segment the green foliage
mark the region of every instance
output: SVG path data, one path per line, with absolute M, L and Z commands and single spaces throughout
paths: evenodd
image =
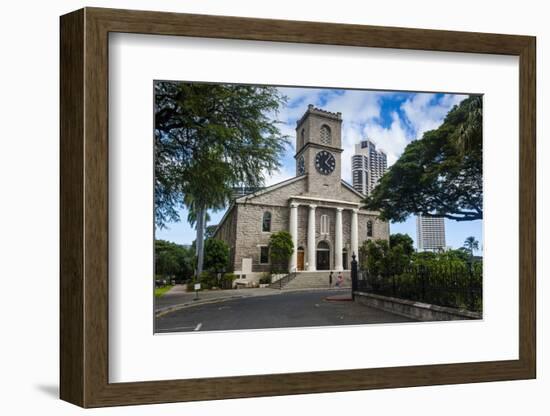
M 404 234 L 391 234 L 389 243 L 385 240 L 366 240 L 359 249 L 360 266 L 362 270 L 367 270 L 370 275 L 378 276 L 382 275 L 386 276 L 393 273 L 399 273 L 411 263 L 411 257 L 414 253 L 413 242 L 411 238 Z
M 269 242 L 269 253 L 272 267 L 272 271 L 276 273 L 286 271 L 288 268 L 288 263 L 293 252 L 294 247 L 291 235 L 286 231 L 281 231 L 271 234 Z
M 389 245 L 387 241 L 383 240 L 375 240 L 377 241 L 366 240 L 359 249 L 360 265 L 361 269 L 368 271 L 370 275 L 377 276 L 387 273 L 389 266 Z
M 464 249 L 450 250 L 441 253 L 431 252 L 415 252 L 407 255 L 403 244 L 388 245 L 383 239 L 378 241 L 366 241 L 360 248 L 361 269 L 366 272 L 366 278 L 370 286 L 368 290 L 380 295 L 430 303 L 438 305 L 462 308 L 474 311 L 481 311 L 482 305 L 482 261 L 472 262 L 468 251 Z
M 155 99 L 155 218 L 157 226 L 163 227 L 167 222 L 180 220 L 177 209 L 184 204 L 192 214 L 189 219 L 196 218 L 200 208 L 221 208 L 229 197 L 234 186 L 263 186 L 264 174 L 270 174 L 279 167 L 279 158 L 287 143 L 287 137 L 281 134 L 278 123 L 273 117 L 287 98 L 280 95 L 276 88 L 225 84 L 211 84 L 159 81 L 154 83 Z
M 483 219 L 482 202 L 483 198 L 482 177 L 482 125 L 481 121 L 482 107 L 481 97 L 471 96 L 452 109 L 447 115 L 442 125 L 437 129 L 425 132 L 421 139 L 411 142 L 398 160 L 381 179 L 371 195 L 364 200 L 367 209 L 380 210 L 382 219 L 400 222 L 405 220 L 409 215 L 416 214 L 449 218 L 458 221 L 465 221 Z
M 360 269 L 368 271 L 370 276 L 382 276 L 399 275 L 409 266 L 416 266 L 433 267 L 437 266 L 454 267 L 460 267 L 465 266 L 470 260 L 470 256 L 468 251 L 462 248 L 457 250 L 450 250 L 438 253 L 426 251 L 424 252 L 415 252 L 412 244 L 412 240 L 409 236 L 402 234 L 391 234 L 389 243 L 385 240 L 368 240 L 363 243 L 359 250 Z
M 469 252 L 472 257 L 475 250 L 479 250 L 479 242 L 472 236 L 470 236 L 466 238 L 466 239 L 463 247 Z
M 205 240 L 213 237 L 218 225 L 217 224 L 215 225 L 210 225 L 205 228 L 205 231 L 204 236 Z
M 414 244 L 413 240 L 409 235 L 400 233 L 391 234 L 389 240 L 390 247 L 393 248 L 397 246 L 397 245 L 401 245 L 404 253 L 410 256 L 414 253 Z
M 223 272 L 227 270 L 229 265 L 229 254 L 230 250 L 228 244 L 221 240 L 210 238 L 205 241 L 205 247 L 204 268 L 209 271 L 215 273 L 219 272 Z
M 259 283 L 262 284 L 271 284 L 272 280 L 272 277 L 270 273 L 263 273 L 261 278 L 259 279 Z
M 201 290 L 205 290 L 210 289 L 213 287 L 217 287 L 218 283 L 217 277 L 216 274 L 209 271 L 204 271 L 199 275 L 199 279 L 198 281 L 201 285 Z
M 286 136 L 281 134 L 277 120 L 272 118 L 286 98 L 273 87 L 260 87 L 244 85 L 195 83 L 158 81 L 154 83 L 155 101 L 155 223 L 161 229 L 167 222 L 180 220 L 177 208 L 184 207 L 188 209 L 188 222 L 197 227 L 197 272 L 201 274 L 203 267 L 203 255 L 204 229 L 208 220 L 208 209 L 218 210 L 224 208 L 235 186 L 246 186 L 257 187 L 263 185 L 264 174 L 270 174 L 280 166 L 279 158 L 282 154 L 288 141 Z
M 480 141 L 482 134 L 482 100 L 481 96 L 473 96 L 467 103 L 467 115 L 466 119 L 459 127 L 453 137 L 454 142 L 461 155 L 465 155 L 469 153 L 478 151 L 481 144 Z
M 172 288 L 174 286 L 168 285 L 166 286 L 155 288 L 154 295 L 156 297 L 160 297 L 162 296 Z
M 237 279 L 237 275 L 230 273 L 216 273 L 209 271 L 202 272 L 198 281 L 201 285 L 201 290 L 210 290 L 215 288 L 220 289 L 231 289 L 234 280 Z M 191 281 L 188 285 L 188 291 L 194 291 L 194 284 L 197 281 Z
M 220 282 L 220 287 L 223 288 L 228 289 L 232 288 L 233 284 L 233 281 L 237 279 L 237 275 L 236 275 L 232 273 L 226 273 L 222 275 Z
M 395 296 L 405 299 L 414 300 L 440 305 L 481 312 L 482 308 L 482 264 L 478 263 L 474 265 L 464 262 L 456 262 L 440 259 L 434 262 L 423 265 L 418 265 L 405 269 L 402 274 L 393 275 L 388 279 L 377 281 L 381 287 L 386 286 L 387 295 L 392 294 L 394 286 L 396 290 Z
M 184 281 L 188 279 L 192 276 L 194 268 L 194 252 L 190 249 L 172 242 L 161 240 L 155 240 L 155 273 L 156 277 L 161 277 L 166 279 L 170 279 L 174 278 L 178 281 Z

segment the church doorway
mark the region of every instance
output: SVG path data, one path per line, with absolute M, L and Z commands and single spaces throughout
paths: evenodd
M 299 247 L 297 251 L 297 270 L 299 271 L 303 271 L 304 269 L 304 251 L 303 247 Z
M 316 270 L 330 270 L 330 248 L 327 242 L 322 241 L 317 245 L 316 260 Z

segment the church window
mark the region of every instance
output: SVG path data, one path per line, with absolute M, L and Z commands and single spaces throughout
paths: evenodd
M 372 237 L 373 235 L 373 224 L 371 220 L 368 220 L 367 223 L 367 237 Z
M 330 129 L 327 125 L 323 125 L 321 128 L 320 133 L 320 140 L 322 144 L 331 144 L 331 133 Z
M 321 225 L 321 230 L 320 232 L 325 235 L 329 234 L 329 219 L 328 215 L 323 215 L 321 216 L 321 220 L 320 227 Z
M 305 142 L 305 131 L 306 130 L 302 129 L 300 134 L 300 138 L 297 151 L 298 150 L 300 149 L 304 146 Z
M 269 262 L 269 247 L 267 246 L 261 246 L 260 249 L 260 264 L 268 264 Z
M 266 212 L 263 214 L 262 227 L 262 231 L 265 232 L 270 232 L 271 230 L 271 214 L 270 212 Z

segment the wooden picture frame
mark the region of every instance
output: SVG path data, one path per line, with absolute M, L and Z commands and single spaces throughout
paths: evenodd
M 535 276 L 536 230 L 535 126 L 536 98 L 536 41 L 534 37 L 524 36 L 306 22 L 91 8 L 86 8 L 62 16 L 60 23 L 61 102 L 60 255 L 60 395 L 62 399 L 83 407 L 93 407 L 342 391 L 536 378 Z M 297 373 L 122 383 L 109 383 L 108 374 L 108 53 L 108 36 L 111 32 L 285 42 L 510 55 L 519 56 L 520 183 L 519 188 L 519 360 L 514 360 Z

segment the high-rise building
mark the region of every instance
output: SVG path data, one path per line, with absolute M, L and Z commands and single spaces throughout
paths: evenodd
M 377 184 L 380 179 L 387 170 L 387 155 L 382 151 L 376 149 L 375 143 L 368 139 L 366 139 L 355 145 L 355 153 L 352 157 L 352 174 L 353 188 L 357 191 L 365 195 L 369 195 Z
M 419 251 L 437 251 L 446 249 L 445 230 L 444 217 L 427 217 L 419 215 L 417 218 L 417 247 Z

